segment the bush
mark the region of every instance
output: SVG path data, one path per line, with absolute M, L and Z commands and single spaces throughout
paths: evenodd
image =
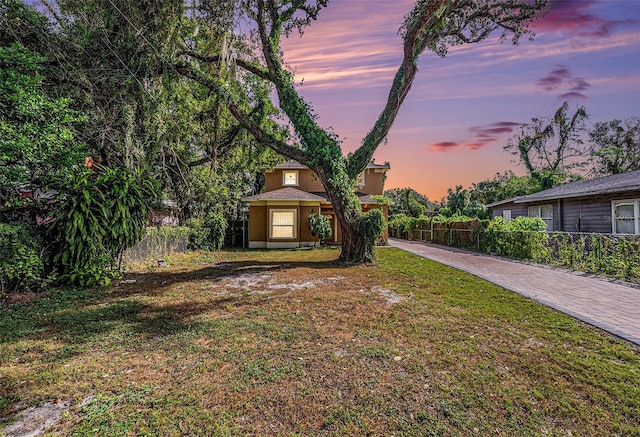
M 312 236 L 317 236 L 321 243 L 328 239 L 332 236 L 332 228 L 331 223 L 329 219 L 326 215 L 318 214 L 312 211 L 309 216 L 309 225 Z
M 546 225 L 542 219 L 535 217 L 523 217 L 521 216 L 509 221 L 504 220 L 502 217 L 497 217 L 490 221 L 486 230 L 483 235 L 481 246 L 485 252 L 492 253 L 507 257 L 518 259 L 531 260 L 539 262 L 546 262 L 550 257 L 550 251 L 546 243 L 549 237 L 548 233 L 544 232 Z
M 46 272 L 45 264 L 46 254 L 40 248 L 44 246 L 32 227 L 24 224 L 14 225 L 0 224 L 0 293 L 20 291 L 24 292 L 41 290 L 53 282 L 54 276 Z
M 151 207 L 151 202 L 155 197 L 155 190 L 149 179 L 146 179 L 140 171 L 133 173 L 125 169 L 111 169 L 98 166 L 98 175 L 88 171 L 74 176 L 52 217 L 50 232 L 54 239 L 54 255 L 53 260 L 63 282 L 85 286 L 109 284 L 112 276 L 119 274 L 124 251 L 139 241 L 143 234 Z
M 189 236 L 189 249 L 194 250 L 218 250 L 222 248 L 228 223 L 222 213 L 218 213 L 210 212 L 205 216 L 204 220 L 197 219 L 192 219 L 189 225 L 191 232 Z

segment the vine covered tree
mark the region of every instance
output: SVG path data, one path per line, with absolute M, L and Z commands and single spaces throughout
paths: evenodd
M 568 114 L 569 104 L 565 101 L 552 118 L 533 118 L 531 122 L 522 126 L 521 133 L 509 142 L 505 149 L 518 158 L 525 167 L 532 179 L 539 184 L 543 191 L 565 182 L 571 178 L 573 169 L 586 165 L 584 161 L 579 159 L 584 156 L 586 152 L 582 135 L 586 129 L 585 125 L 588 115 L 584 107 L 578 107 L 572 116 Z
M 624 121 L 616 119 L 606 122 L 597 122 L 589 133 L 590 141 L 590 152 L 594 167 L 593 171 L 597 175 L 611 175 L 640 169 L 640 117 L 632 117 Z
M 545 11 L 548 5 L 548 0 L 418 0 L 413 8 L 406 16 L 400 31 L 403 41 L 403 56 L 390 88 L 389 95 L 377 120 L 354 153 L 343 156 L 338 138 L 335 134 L 320 127 L 310 106 L 296 90 L 293 75 L 282 61 L 281 39 L 296 30 L 301 32 L 305 26 L 309 25 L 328 4 L 328 0 L 248 0 L 238 4 L 229 1 L 229 9 L 239 20 L 252 22 L 250 26 L 230 26 L 224 41 L 235 41 L 231 34 L 238 29 L 251 29 L 250 35 L 235 35 L 245 44 L 230 46 L 234 50 L 189 50 L 189 38 L 175 68 L 183 75 L 201 83 L 217 94 L 238 123 L 258 140 L 282 155 L 306 165 L 316 173 L 327 192 L 342 230 L 342 250 L 339 260 L 350 263 L 373 262 L 373 246 L 385 223 L 382 214 L 378 209 L 363 213 L 353 189 L 357 176 L 371 160 L 378 146 L 384 141 L 417 74 L 419 57 L 427 50 L 444 57 L 449 47 L 463 44 L 478 43 L 499 29 L 503 39 L 510 35 L 515 44 L 526 31 L 526 25 Z M 274 88 L 280 109 L 292 129 L 293 135 L 291 141 L 282 141 L 258 124 L 236 100 L 230 90 L 242 90 L 242 81 L 264 81 Z M 207 74 L 206 65 L 222 62 L 232 67 L 238 73 L 224 77 Z M 208 8 L 219 8 L 218 2 L 202 2 L 198 14 L 214 16 Z M 247 50 L 242 47 L 255 47 L 257 50 Z

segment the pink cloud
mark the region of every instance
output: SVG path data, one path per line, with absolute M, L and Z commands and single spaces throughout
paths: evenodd
M 612 20 L 595 14 L 591 12 L 592 7 L 596 2 L 593 0 L 582 0 L 578 1 L 558 1 L 550 12 L 542 18 L 533 23 L 532 28 L 538 32 L 559 33 L 570 36 L 587 37 L 597 37 L 601 38 L 610 36 L 614 28 L 621 25 L 630 24 L 634 24 L 638 21 L 632 19 L 620 20 Z
M 521 125 L 520 123 L 506 121 L 502 121 L 483 126 L 475 126 L 468 129 L 473 135 L 472 140 L 465 142 L 443 141 L 445 142 L 434 143 L 427 146 L 428 150 L 439 152 L 446 152 L 460 148 L 466 148 L 472 150 L 477 150 L 482 148 L 499 140 L 501 135 L 511 133 L 517 127 Z
M 443 142 L 434 143 L 427 146 L 428 150 L 439 152 L 447 152 L 455 149 L 462 148 L 467 148 L 472 150 L 476 150 L 486 145 L 486 143 L 480 142 L 476 143 L 454 142 L 448 141 Z

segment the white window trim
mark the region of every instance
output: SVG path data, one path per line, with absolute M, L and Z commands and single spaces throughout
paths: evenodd
M 548 224 L 546 230 L 548 232 L 553 232 L 554 219 L 553 216 L 553 205 L 551 204 L 545 204 L 543 205 L 536 205 L 530 206 L 527 208 L 527 212 L 529 217 L 537 217 L 542 219 L 546 223 L 547 219 L 551 221 L 551 225 L 549 228 Z M 543 217 L 542 214 L 542 208 L 544 208 L 545 207 L 550 207 L 551 209 L 551 216 L 549 217 Z M 532 208 L 537 208 L 538 214 L 539 215 L 534 215 L 532 216 L 530 212 Z
M 285 186 L 299 186 L 299 171 L 297 170 L 283 170 L 282 173 L 282 185 Z M 295 173 L 296 176 L 295 183 L 291 184 L 288 184 L 286 178 L 286 174 L 288 173 Z
M 502 211 L 502 216 L 504 220 L 508 222 L 512 220 L 512 210 L 510 209 L 506 209 Z
M 356 179 L 356 183 L 355 186 L 361 187 L 365 186 L 366 182 L 365 181 L 365 177 L 366 169 L 359 174 L 358 175 Z
M 622 235 L 640 235 L 640 199 L 618 199 L 611 202 L 611 215 L 612 229 L 612 233 Z M 634 207 L 634 234 L 628 234 L 618 233 L 616 227 L 616 223 L 615 206 L 621 203 L 632 203 Z
M 276 240 L 295 240 L 297 237 L 297 226 L 298 228 L 297 209 L 269 209 L 269 238 Z M 293 237 L 273 237 L 273 218 L 274 212 L 293 212 Z

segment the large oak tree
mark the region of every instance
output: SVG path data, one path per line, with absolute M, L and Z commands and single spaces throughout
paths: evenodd
M 227 10 L 233 18 L 225 36 L 230 41 L 243 41 L 249 50 L 223 45 L 224 50 L 212 51 L 189 50 L 189 38 L 185 38 L 185 47 L 175 68 L 182 74 L 206 86 L 218 95 L 237 122 L 257 139 L 282 155 L 308 166 L 317 174 L 327 192 L 343 231 L 340 260 L 352 264 L 373 261 L 373 245 L 384 224 L 384 219 L 379 209 L 363 213 L 353 188 L 358 174 L 364 170 L 379 145 L 384 141 L 417 74 L 419 57 L 427 50 L 443 57 L 450 46 L 477 43 L 499 30 L 503 39 L 510 36 L 515 44 L 523 34 L 527 34 L 526 25 L 546 10 L 548 0 L 419 0 L 407 15 L 401 29 L 403 56 L 391 85 L 388 97 L 374 125 L 362 140 L 361 146 L 353 153 L 344 157 L 337 135 L 320 127 L 310 106 L 296 90 L 293 75 L 282 60 L 281 40 L 295 30 L 301 30 L 312 22 L 328 4 L 328 0 L 247 0 L 239 3 L 229 1 Z M 258 80 L 271 84 L 277 96 L 277 104 L 293 131 L 290 142 L 279 140 L 255 121 L 247 110 L 242 108 L 233 97 L 247 80 Z M 190 9 L 187 15 L 191 17 L 214 16 L 224 2 L 196 2 L 196 9 Z M 238 73 L 224 78 L 206 73 L 211 63 L 225 63 L 232 66 Z M 250 36 L 237 34 L 238 29 L 249 29 Z M 250 21 L 249 25 L 237 26 L 238 21 Z

